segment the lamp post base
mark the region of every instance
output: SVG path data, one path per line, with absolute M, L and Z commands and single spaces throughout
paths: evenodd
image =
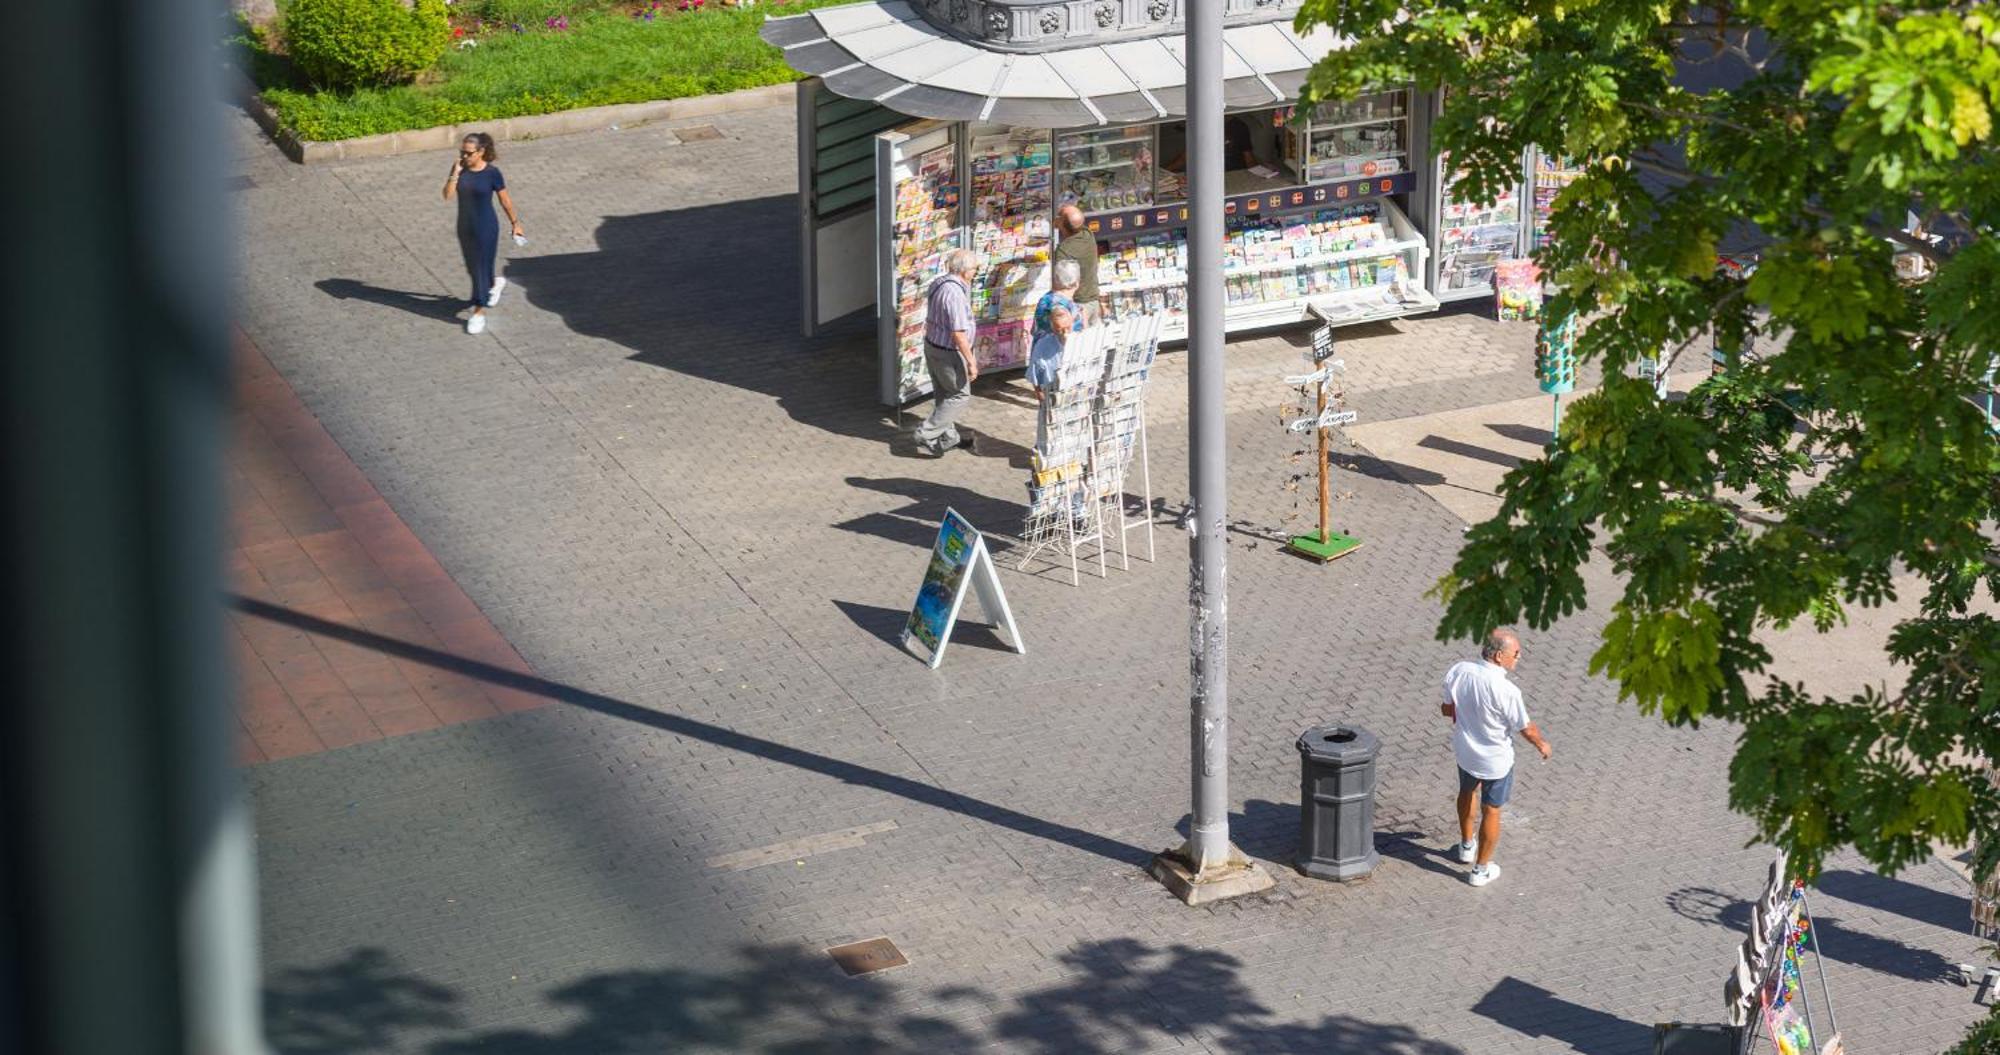
M 1275 886 L 1275 880 L 1258 864 L 1248 859 L 1231 843 L 1227 861 L 1200 872 L 1193 871 L 1185 846 L 1158 854 L 1149 865 L 1148 872 L 1188 905 L 1194 906 L 1261 892 Z

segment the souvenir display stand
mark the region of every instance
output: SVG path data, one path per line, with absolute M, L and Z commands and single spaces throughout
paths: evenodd
M 1766 889 L 1751 907 L 1750 932 L 1738 949 L 1734 966 L 1724 983 L 1724 996 L 1730 1024 L 1742 1030 L 1738 1051 L 1745 1055 L 1758 1051 L 1760 1039 L 1769 1038 L 1777 1055 L 1840 1055 L 1843 1045 L 1827 980 L 1818 929 L 1813 926 L 1806 885 L 1786 875 L 1786 857 L 1782 853 L 1773 861 Z M 1820 1005 L 1817 1019 L 1805 974 L 1808 953 L 1818 977 Z
M 1121 568 L 1130 568 L 1129 534 L 1142 528 L 1146 533 L 1146 560 L 1152 561 L 1150 469 L 1145 437 L 1144 391 L 1158 344 L 1161 321 L 1157 315 L 1098 325 L 1072 334 L 1064 347 L 1056 384 L 1043 392 L 1028 486 L 1029 506 L 1023 527 L 1021 569 L 1042 552 L 1053 549 L 1069 562 L 1073 586 L 1080 584 L 1079 555 L 1086 547 L 1094 548 L 1101 578 L 1107 574 L 1109 545 L 1114 536 L 1121 553 Z M 1136 459 L 1141 493 L 1137 517 L 1129 507 L 1125 490 Z
M 1146 386 L 1160 339 L 1163 317 L 1153 314 L 1124 320 L 1121 339 L 1108 357 L 1095 411 L 1093 464 L 1100 482 L 1095 489 L 1107 518 L 1105 530 L 1116 535 L 1121 555 L 1121 570 L 1129 570 L 1130 553 L 1129 538 L 1133 531 L 1144 531 L 1146 562 L 1154 561 L 1152 502 L 1145 416 Z M 1139 490 L 1137 510 L 1129 504 L 1126 487 L 1136 458 Z
M 1446 159 L 1440 158 L 1438 178 L 1436 273 L 1432 280 L 1434 293 L 1442 303 L 1493 295 L 1495 270 L 1502 263 L 1526 256 L 1522 222 L 1522 183 L 1518 183 L 1491 202 L 1466 201 L 1460 194 L 1458 172 L 1451 170 Z
M 1097 447 L 1095 435 L 1095 405 L 1104 374 L 1108 347 L 1121 339 L 1122 325 L 1104 324 L 1073 333 L 1065 345 L 1055 385 L 1042 391 L 1035 448 L 1031 456 L 1028 509 L 1022 532 L 1023 552 L 1017 568 L 1023 568 L 1041 551 L 1052 548 L 1061 552 L 1070 566 L 1073 586 L 1080 583 L 1078 553 L 1087 545 L 1095 548 L 1101 577 L 1106 575 L 1105 533 L 1101 505 L 1095 498 L 1092 463 Z

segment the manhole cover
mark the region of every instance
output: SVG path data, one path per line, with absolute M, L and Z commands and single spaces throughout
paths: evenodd
M 909 962 L 891 940 L 885 937 L 829 948 L 828 953 L 849 977 L 905 965 Z
M 700 125 L 673 129 L 673 134 L 683 143 L 689 142 L 721 139 L 722 135 L 716 127 L 708 125 Z

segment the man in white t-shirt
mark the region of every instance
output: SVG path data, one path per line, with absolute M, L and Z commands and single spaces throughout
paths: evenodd
M 1459 862 L 1477 865 L 1467 877 L 1472 886 L 1483 886 L 1498 878 L 1501 869 L 1492 860 L 1501 830 L 1501 808 L 1511 796 L 1514 761 L 1513 736 L 1517 733 L 1533 745 L 1546 761 L 1552 749 L 1529 717 L 1519 689 L 1506 677 L 1518 664 L 1522 650 L 1516 632 L 1505 628 L 1492 631 L 1483 642 L 1481 661 L 1459 661 L 1445 674 L 1441 713 L 1454 722 L 1453 743 L 1459 774 L 1458 812 L 1462 840 L 1456 850 Z M 1481 805 L 1475 845 L 1475 799 Z

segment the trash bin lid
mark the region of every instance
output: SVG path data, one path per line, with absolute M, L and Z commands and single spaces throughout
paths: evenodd
M 1296 743 L 1298 751 L 1316 761 L 1340 764 L 1358 764 L 1372 760 L 1379 751 L 1379 739 L 1372 733 L 1360 727 L 1337 723 L 1312 728 L 1301 734 Z

